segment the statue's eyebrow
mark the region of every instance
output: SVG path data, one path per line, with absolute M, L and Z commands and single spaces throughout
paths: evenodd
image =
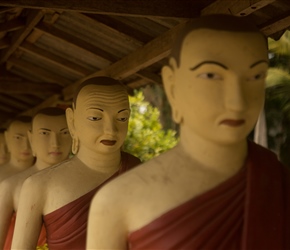
M 85 110 L 89 110 L 94 109 L 98 110 L 102 112 L 104 112 L 104 110 L 99 108 L 88 108 Z
M 266 63 L 268 67 L 269 63 L 267 60 L 260 60 L 256 62 L 251 65 L 250 64 L 250 68 L 252 68 L 261 63 Z
M 119 111 L 117 112 L 120 113 L 124 111 L 129 111 L 129 109 L 125 108 L 127 109 L 123 109 Z
M 224 69 L 228 70 L 228 68 L 223 64 L 216 61 L 204 61 L 200 63 L 195 66 L 190 68 L 190 70 L 194 71 L 195 70 L 202 66 L 202 65 L 207 64 L 214 64 L 219 66 L 223 68 Z
M 39 130 L 52 131 L 50 129 L 46 128 L 39 128 Z

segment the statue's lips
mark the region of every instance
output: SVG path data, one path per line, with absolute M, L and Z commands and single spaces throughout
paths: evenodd
M 101 143 L 107 146 L 112 146 L 116 144 L 116 141 L 114 140 L 102 140 Z
M 27 156 L 31 155 L 31 152 L 23 151 L 25 152 L 21 152 L 21 154 Z
M 233 127 L 237 127 L 243 125 L 245 122 L 246 121 L 242 119 L 238 120 L 235 120 L 228 119 L 221 121 L 221 122 L 220 124 L 229 126 Z
M 56 152 L 51 152 L 48 154 L 52 155 L 57 156 L 62 154 L 63 153 L 58 151 Z

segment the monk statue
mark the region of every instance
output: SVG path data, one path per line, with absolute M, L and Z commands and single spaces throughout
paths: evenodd
M 268 65 L 267 40 L 257 28 L 245 18 L 228 15 L 210 15 L 191 20 L 178 35 L 172 49 L 168 64 L 162 68 L 162 77 L 166 93 L 171 106 L 174 121 L 180 125 L 180 140 L 176 147 L 126 173 L 103 187 L 92 200 L 89 216 L 87 244 L 87 249 L 205 249 L 245 249 L 249 250 L 272 249 L 278 250 L 289 249 L 290 203 L 290 173 L 277 159 L 276 154 L 246 139 L 254 127 L 264 103 L 265 81 Z
M 34 164 L 35 159 L 32 154 L 30 144 L 28 139 L 27 132 L 31 127 L 31 117 L 27 116 L 19 116 L 12 121 L 5 132 L 4 131 L 5 139 L 7 145 L 8 151 L 10 154 L 10 161 L 0 167 L 0 183 L 5 179 L 26 169 L 30 167 Z
M 27 169 L 4 180 L 0 184 L 0 249 L 11 249 L 12 238 L 14 229 L 16 213 L 17 210 L 21 187 L 26 178 L 41 170 L 65 160 L 68 158 L 71 150 L 71 137 L 68 128 L 64 109 L 49 107 L 41 110 L 33 117 L 32 124 L 32 130 L 27 132 L 33 154 L 36 158 L 35 164 Z M 44 245 L 45 241 L 45 232 L 44 229 L 38 242 L 38 245 Z
M 4 132 L 5 134 L 5 129 L 0 129 L 0 167 L 5 164 L 9 162 L 10 156 L 10 155 L 7 148 L 7 144 L 6 142 Z
M 73 99 L 72 108 L 66 109 L 66 114 L 69 130 L 72 137 L 72 151 L 74 156 L 67 161 L 44 170 L 26 179 L 22 188 L 18 208 L 16 222 L 12 244 L 12 249 L 35 249 L 43 221 L 46 231 L 49 250 L 60 249 L 85 249 L 88 213 L 90 202 L 96 191 L 105 183 L 124 172 L 139 164 L 140 160 L 133 155 L 120 151 L 127 134 L 130 111 L 127 89 L 118 81 L 108 77 L 94 77 L 85 81 L 79 86 Z

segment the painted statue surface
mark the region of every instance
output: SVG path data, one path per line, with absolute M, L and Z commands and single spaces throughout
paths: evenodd
M 32 153 L 36 159 L 34 165 L 25 170 L 6 179 L 0 183 L 0 232 L 0 248 L 10 249 L 13 235 L 17 210 L 21 187 L 25 179 L 41 170 L 58 163 L 67 159 L 71 150 L 71 137 L 68 130 L 65 114 L 65 110 L 58 108 L 50 107 L 52 108 L 45 108 L 41 110 L 32 118 L 32 129 L 27 131 L 28 138 L 32 149 Z M 42 245 L 46 242 L 45 234 L 45 230 L 43 229 L 39 238 L 38 245 Z
M 46 230 L 47 243 L 50 250 L 57 249 L 85 249 L 88 213 L 91 199 L 98 188 L 106 182 L 138 164 L 141 160 L 120 150 L 127 133 L 130 109 L 127 90 L 120 82 L 108 77 L 94 77 L 81 84 L 75 95 L 72 107 L 66 110 L 66 115 L 69 131 L 72 137 L 72 151 L 74 155 L 71 159 L 46 169 L 28 178 L 24 183 L 21 191 L 12 245 L 12 249 L 35 249 L 39 233 L 43 223 Z
M 168 62 L 162 69 L 162 77 L 166 94 L 171 106 L 174 121 L 180 125 L 180 139 L 178 145 L 172 149 L 128 172 L 104 186 L 94 197 L 90 208 L 87 243 L 87 249 L 248 249 L 289 249 L 290 173 L 280 162 L 272 152 L 255 144 L 246 138 L 254 127 L 264 103 L 265 81 L 268 65 L 267 40 L 259 30 L 243 18 L 224 15 L 213 15 L 199 18 L 187 24 L 177 37 Z

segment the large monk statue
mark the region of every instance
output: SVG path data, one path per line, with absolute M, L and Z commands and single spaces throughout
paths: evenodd
M 35 249 L 43 220 L 47 233 L 47 242 L 50 250 L 59 249 L 85 249 L 88 213 L 90 202 L 96 191 L 106 182 L 140 163 L 139 159 L 127 153 L 120 151 L 127 133 L 130 109 L 127 90 L 120 82 L 108 77 L 96 77 L 83 82 L 75 95 L 72 108 L 68 108 L 66 112 L 69 130 L 73 139 L 72 151 L 76 155 L 69 160 L 56 166 L 46 169 L 28 178 L 23 185 L 17 213 L 16 225 L 11 249 Z
M 4 165 L 4 164 L 8 163 L 9 159 L 10 159 L 10 155 L 7 148 L 7 144 L 6 142 L 4 132 L 5 134 L 5 129 L 0 129 L 0 166 Z
M 26 170 L 12 176 L 4 180 L 0 184 L 0 249 L 7 249 L 11 248 L 12 239 L 16 214 L 21 187 L 26 178 L 39 171 L 48 167 L 56 164 L 68 158 L 71 150 L 71 137 L 67 125 L 65 113 L 65 110 L 51 107 L 40 110 L 34 117 L 32 121 L 32 130 L 28 131 L 28 135 L 33 154 L 36 158 L 36 161 L 34 165 Z M 45 232 L 43 229 L 38 245 L 43 245 L 45 242 Z M 6 237 L 6 242 L 4 245 L 5 239 Z
M 7 145 L 8 151 L 10 154 L 10 161 L 0 167 L 0 182 L 6 178 L 25 170 L 33 165 L 35 159 L 32 154 L 27 132 L 31 127 L 31 117 L 25 116 L 19 116 L 12 121 L 5 132 L 4 131 L 5 138 Z
M 167 96 L 171 105 L 174 121 L 180 125 L 180 140 L 177 146 L 114 180 L 103 187 L 93 199 L 90 210 L 88 228 L 87 249 L 205 249 L 234 249 L 255 250 L 268 249 L 275 250 L 290 249 L 289 241 L 290 211 L 290 172 L 280 163 L 272 152 L 246 139 L 253 128 L 264 103 L 265 81 L 268 65 L 267 40 L 259 30 L 243 18 L 226 15 L 211 15 L 192 20 L 178 36 L 169 59 L 169 64 L 162 68 L 162 77 Z

